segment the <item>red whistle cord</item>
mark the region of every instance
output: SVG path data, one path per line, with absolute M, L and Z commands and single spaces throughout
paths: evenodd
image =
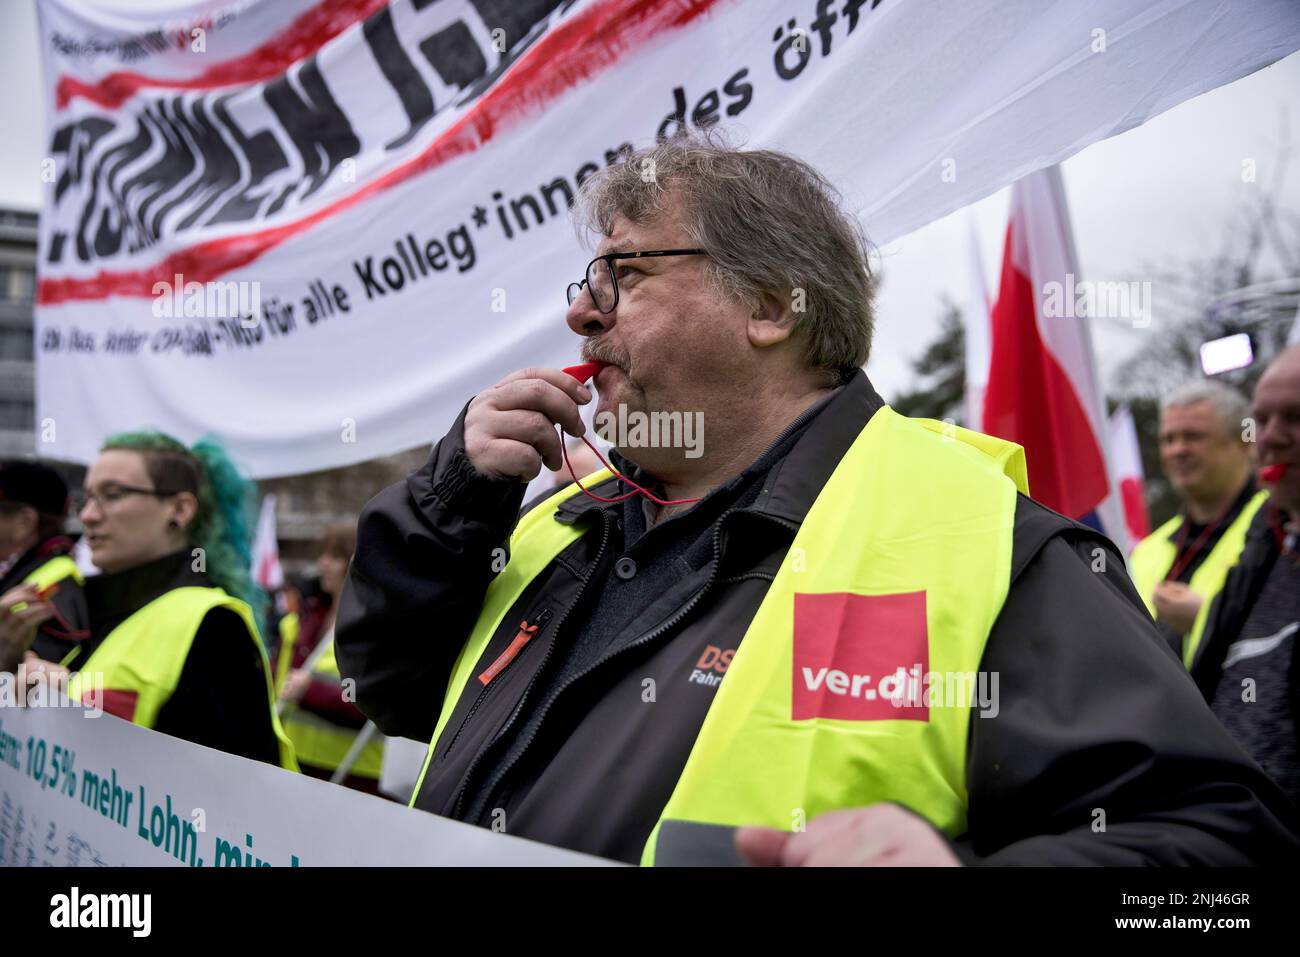
M 90 637 L 90 631 L 73 627 L 62 615 L 57 608 L 52 606 L 53 618 L 36 626 L 38 631 L 43 632 L 52 638 L 76 642 L 82 641 Z M 58 627 L 53 627 L 57 623 Z
M 699 502 L 702 497 L 673 500 L 664 500 L 620 473 L 605 459 L 585 435 L 580 438 L 612 474 L 632 487 L 632 491 L 616 497 L 603 497 L 596 495 L 583 486 L 567 456 L 567 443 L 562 443 L 562 455 L 573 479 L 581 491 L 594 500 L 605 503 L 613 503 L 620 502 L 639 494 L 659 505 L 666 506 Z
M 56 607 L 52 606 L 54 620 L 61 627 L 57 630 L 49 626 L 48 622 L 39 627 L 53 638 L 76 642 L 84 640 L 90 636 L 89 630 L 75 628 L 64 618 Z
M 664 500 L 620 473 L 604 458 L 596 447 L 584 435 L 580 437 L 601 463 L 615 476 L 632 487 L 632 491 L 616 497 L 604 497 L 596 495 L 582 485 L 567 455 L 567 442 L 561 441 L 563 459 L 575 483 L 583 493 L 594 500 L 604 503 L 618 503 L 639 494 L 659 505 L 666 506 L 694 503 L 700 501 L 702 497 L 673 500 Z M 608 363 L 593 361 L 565 368 L 564 372 L 584 384 Z

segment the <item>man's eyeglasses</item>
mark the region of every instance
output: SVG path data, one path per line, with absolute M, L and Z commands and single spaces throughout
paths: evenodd
M 103 486 L 99 491 L 86 490 L 75 498 L 74 502 L 78 512 L 82 511 L 91 501 L 95 502 L 102 508 L 116 503 L 132 495 L 147 495 L 159 498 L 163 498 L 178 494 L 180 490 L 164 490 L 114 483 Z
M 708 255 L 704 249 L 672 249 L 666 250 L 612 253 L 594 258 L 588 265 L 584 281 L 569 284 L 566 292 L 568 304 L 571 306 L 584 287 L 587 289 L 598 311 L 603 315 L 611 313 L 617 306 L 619 299 L 619 289 L 615 273 L 614 261 L 656 257 Z

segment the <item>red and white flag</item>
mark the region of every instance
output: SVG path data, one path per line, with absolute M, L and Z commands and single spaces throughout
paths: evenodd
M 1013 186 L 999 292 L 991 317 L 991 358 L 983 412 L 984 432 L 1020 443 L 1026 451 L 1031 496 L 1056 511 L 1101 530 L 1127 553 L 1127 534 L 1108 468 L 1106 419 L 1087 318 L 1073 307 L 1078 271 L 1067 204 L 1059 166 L 1052 166 L 1023 177 Z
M 1150 534 L 1151 529 L 1145 501 L 1144 486 L 1144 475 L 1136 427 L 1130 408 L 1126 405 L 1120 405 L 1109 419 L 1110 445 L 1113 473 L 1116 477 L 1127 530 L 1133 544 Z
M 263 498 L 252 546 L 252 571 L 254 579 L 260 587 L 269 592 L 279 589 L 284 583 L 284 576 L 278 551 L 275 514 L 276 498 L 275 494 L 268 494 Z

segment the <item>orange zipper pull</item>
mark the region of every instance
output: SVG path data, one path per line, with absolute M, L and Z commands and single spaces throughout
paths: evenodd
M 489 684 L 517 655 L 539 630 L 540 624 L 529 625 L 527 621 L 523 619 L 520 623 L 518 634 L 496 660 L 482 673 L 478 676 L 478 680 L 485 686 Z

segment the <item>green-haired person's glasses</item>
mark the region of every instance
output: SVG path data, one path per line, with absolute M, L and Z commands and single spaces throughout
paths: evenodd
M 96 491 L 88 490 L 75 497 L 74 504 L 78 512 L 84 509 L 90 502 L 94 501 L 102 508 L 107 505 L 112 505 L 132 495 L 145 495 L 161 498 L 179 494 L 179 490 L 165 490 L 113 483 L 107 484 Z

